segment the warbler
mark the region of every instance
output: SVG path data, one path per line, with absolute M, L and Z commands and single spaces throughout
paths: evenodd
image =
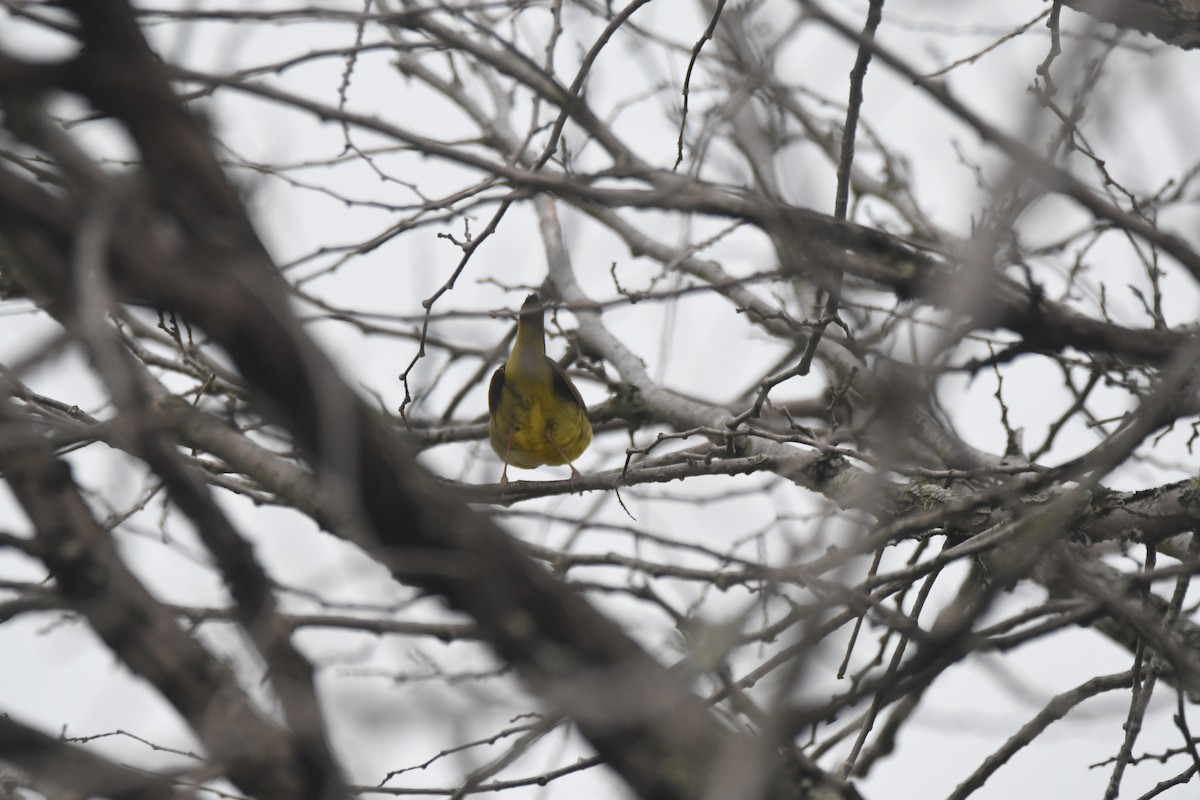
M 530 469 L 543 465 L 569 465 L 572 472 L 570 480 L 577 480 L 581 475 L 572 462 L 584 452 L 592 440 L 593 433 L 582 396 L 561 367 L 545 354 L 544 310 L 538 294 L 528 295 L 521 308 L 515 341 L 506 363 L 493 374 L 489 389 L 489 434 L 491 446 L 504 463 L 500 484 L 508 483 L 507 466 Z

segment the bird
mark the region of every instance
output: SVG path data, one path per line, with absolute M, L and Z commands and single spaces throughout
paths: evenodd
M 545 353 L 544 309 L 538 293 L 532 293 L 525 300 L 519 313 L 516 337 L 507 361 L 492 376 L 488 393 L 490 445 L 504 463 L 500 483 L 508 483 L 507 470 L 509 466 L 530 469 L 545 465 L 569 465 L 572 473 L 569 480 L 573 482 L 582 476 L 572 462 L 582 454 L 592 441 L 593 433 L 585 404 L 578 390 L 561 367 Z

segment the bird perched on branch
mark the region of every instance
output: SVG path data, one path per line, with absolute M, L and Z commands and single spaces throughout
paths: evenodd
M 507 466 L 530 469 L 543 465 L 570 465 L 572 482 L 581 475 L 571 462 L 582 454 L 591 442 L 593 433 L 581 395 L 561 367 L 545 354 L 544 309 L 538 296 L 535 292 L 527 297 L 520 311 L 516 337 L 507 362 L 494 373 L 489 388 L 489 434 L 491 446 L 504 462 L 500 483 L 508 483 Z

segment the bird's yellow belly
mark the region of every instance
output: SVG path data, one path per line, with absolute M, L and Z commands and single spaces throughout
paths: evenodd
M 592 438 L 592 431 L 585 415 L 577 408 L 566 414 L 560 409 L 552 420 L 542 404 L 507 390 L 500 409 L 493 417 L 489 426 L 490 443 L 499 456 L 512 466 L 529 469 L 544 465 L 561 465 L 573 460 L 584 452 Z

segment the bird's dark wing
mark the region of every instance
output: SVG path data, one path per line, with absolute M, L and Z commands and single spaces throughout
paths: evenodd
M 489 384 L 488 400 L 489 412 L 495 414 L 499 406 L 504 388 L 505 382 L 504 366 L 500 366 L 494 373 Z
M 551 368 L 553 390 L 556 395 L 569 402 L 573 402 L 586 413 L 586 407 L 579 392 L 555 360 L 545 357 Z

